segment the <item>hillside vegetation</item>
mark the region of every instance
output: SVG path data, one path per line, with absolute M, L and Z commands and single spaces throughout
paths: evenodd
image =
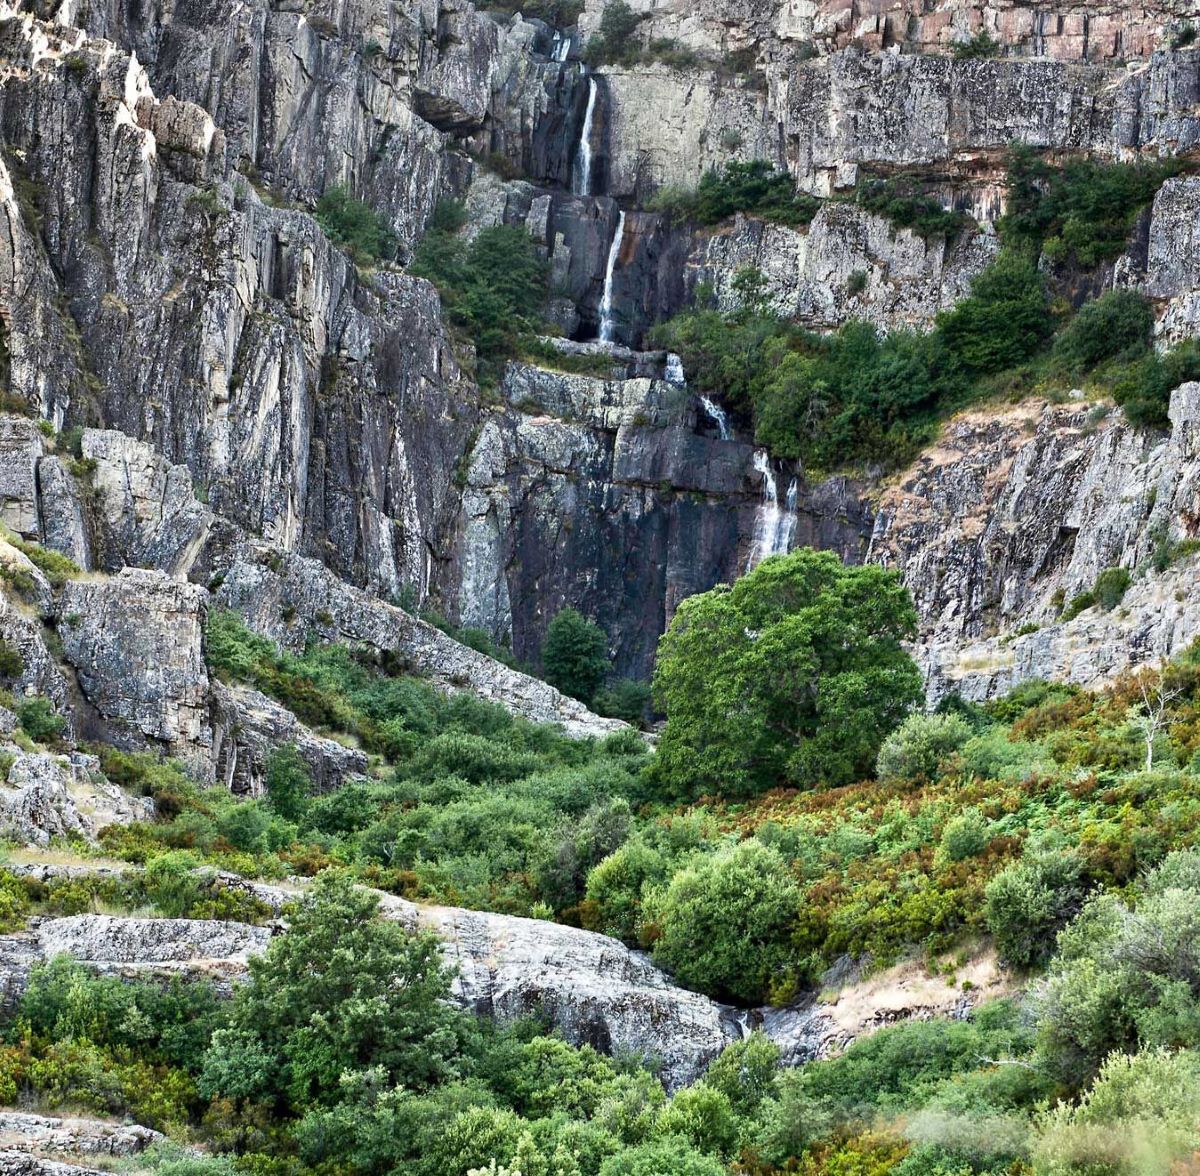
M 6 924 L 17 928 L 29 914 L 102 909 L 261 921 L 268 912 L 250 897 L 214 887 L 204 863 L 258 876 L 309 875 L 316 880 L 232 1000 L 197 981 L 160 986 L 92 976 L 66 959 L 44 965 L 4 1025 L 0 1097 L 135 1118 L 207 1151 L 190 1156 L 164 1145 L 142 1164 L 169 1176 L 545 1173 L 551 1176 L 812 1173 L 1165 1173 L 1200 1145 L 1200 774 L 1200 649 L 1125 678 L 1099 694 L 1035 681 L 982 708 L 950 697 L 935 714 L 921 713 L 902 647 L 912 610 L 894 575 L 804 550 L 767 561 L 736 586 L 693 598 L 666 636 L 655 690 L 668 719 L 657 754 L 634 733 L 577 743 L 462 695 L 450 698 L 347 647 L 313 645 L 304 656 L 282 655 L 229 614 L 213 614 L 207 644 L 214 671 L 271 693 L 313 724 L 372 752 L 370 779 L 315 796 L 302 760 L 286 747 L 272 757 L 263 800 L 199 788 L 171 763 L 100 748 L 107 775 L 157 798 L 160 819 L 105 834 L 104 851 L 146 868 L 124 879 L 38 884 L 0 873 Z M 355 880 L 407 896 L 574 922 L 645 948 L 678 982 L 732 1003 L 787 1002 L 847 972 L 866 974 L 905 959 L 953 989 L 968 962 L 991 944 L 1013 976 L 1018 995 L 976 1006 L 968 1017 L 885 1027 L 831 1059 L 782 1070 L 777 1047 L 757 1033 L 727 1048 L 698 1083 L 666 1097 L 649 1056 L 611 1058 L 567 1044 L 533 1022 L 496 1030 L 445 1003 L 450 978 L 433 939 L 376 918 L 377 899 Z M 688 675 L 703 665 L 712 706 L 739 696 L 744 716 L 707 750 Z M 771 750 L 785 731 L 790 755 Z

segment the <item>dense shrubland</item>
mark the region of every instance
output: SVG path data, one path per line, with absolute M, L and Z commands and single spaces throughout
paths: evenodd
M 332 645 L 284 655 L 227 614 L 213 613 L 206 645 L 216 674 L 257 685 L 333 736 L 357 742 L 372 755 L 369 778 L 317 796 L 300 757 L 283 747 L 267 763 L 265 798 L 241 801 L 147 755 L 100 749 L 106 775 L 157 800 L 159 820 L 105 834 L 103 850 L 142 867 L 119 879 L 34 882 L 0 871 L 0 915 L 11 930 L 31 914 L 115 910 L 256 921 L 268 913 L 252 899 L 213 885 L 213 863 L 248 874 L 316 876 L 305 898 L 231 1001 L 198 983 L 157 987 L 90 976 L 65 960 L 45 965 L 5 1025 L 0 1053 L 0 1098 L 137 1118 L 209 1149 L 210 1159 L 150 1158 L 166 1176 L 427 1176 L 513 1171 L 580 1176 L 896 1172 L 902 1175 L 1162 1173 L 1199 1146 L 1200 957 L 1200 650 L 1124 678 L 1100 694 L 1035 681 L 982 708 L 951 697 L 934 715 L 910 708 L 920 685 L 902 647 L 912 608 L 893 576 L 806 551 L 766 561 L 736 586 L 694 598 L 665 639 L 657 692 L 668 719 L 656 754 L 635 733 L 579 743 L 465 696 L 446 697 L 376 656 Z M 355 880 L 407 895 L 575 922 L 643 947 L 680 982 L 730 1002 L 786 1001 L 841 974 L 902 962 L 968 994 L 963 967 L 991 944 L 1029 992 L 981 1006 L 966 1020 L 900 1024 L 860 1041 L 839 1057 L 782 1072 L 775 1047 L 757 1035 L 731 1046 L 699 1083 L 667 1099 L 649 1058 L 608 1059 L 525 1024 L 497 1031 L 445 1003 L 448 979 L 432 940 L 376 918 L 376 898 Z M 556 669 L 592 689 L 599 647 L 571 617 Z M 714 705 L 742 707 L 728 745 L 706 746 L 714 718 L 693 704 L 699 666 Z
M 1163 355 L 1152 351 L 1150 305 L 1138 294 L 1125 290 L 1108 292 L 1073 314 L 1058 290 L 1072 278 L 1116 257 L 1125 246 L 1137 215 L 1178 164 L 1125 165 L 1075 159 L 1056 169 L 1026 149 L 1016 149 L 1009 160 L 1009 210 L 999 226 L 1004 251 L 974 282 L 970 296 L 938 316 L 932 331 L 880 333 L 867 324 L 852 321 L 830 335 L 815 334 L 778 315 L 771 307 L 762 275 L 747 269 L 735 281 L 736 308 L 730 314 L 713 308 L 703 290 L 694 307 L 655 329 L 654 341 L 681 354 L 693 386 L 717 397 L 753 427 L 756 440 L 778 454 L 826 470 L 866 463 L 885 466 L 903 463 L 932 438 L 939 419 L 977 399 L 1001 392 L 1009 396 L 1041 391 L 1055 395 L 1080 384 L 1113 397 L 1136 425 L 1164 428 L 1169 392 L 1183 381 L 1200 377 L 1200 349 L 1192 340 Z M 898 177 L 865 182 L 857 196 L 861 204 L 925 235 L 955 235 L 963 219 L 921 195 L 915 180 Z M 729 188 L 729 181 L 715 174 L 704 182 L 715 189 Z M 742 199 L 741 211 L 771 216 Z M 688 203 L 670 198 L 686 212 Z

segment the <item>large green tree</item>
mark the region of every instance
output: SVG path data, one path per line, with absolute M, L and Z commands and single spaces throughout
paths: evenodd
M 449 978 L 436 937 L 427 932 L 411 933 L 396 923 L 378 918 L 378 898 L 333 872 L 321 875 L 298 905 L 286 934 L 273 940 L 264 955 L 250 960 L 250 979 L 235 995 L 228 1029 L 216 1033 L 205 1058 L 200 1086 L 204 1093 L 235 1098 L 285 1096 L 292 1107 L 337 1101 L 344 1076 L 371 1070 L 395 1084 L 417 1090 L 455 1076 L 467 1027 L 462 1015 L 448 1006 Z
M 654 771 L 668 794 L 689 799 L 706 794 L 743 798 L 779 785 L 842 784 L 870 773 L 881 742 L 921 697 L 921 675 L 901 643 L 916 636 L 916 612 L 897 573 L 877 567 L 847 567 L 832 553 L 804 549 L 767 560 L 732 586 L 722 586 L 684 601 L 660 642 L 654 684 L 656 704 L 668 715 Z

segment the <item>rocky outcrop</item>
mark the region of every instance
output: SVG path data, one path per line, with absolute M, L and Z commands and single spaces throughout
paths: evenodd
M 129 437 L 147 441 L 169 464 L 185 466 L 220 515 L 287 548 L 317 552 L 342 574 L 395 592 L 405 583 L 425 594 L 456 461 L 470 428 L 472 388 L 462 380 L 442 327 L 437 295 L 428 284 L 393 271 L 362 278 L 307 214 L 266 205 L 247 181 L 228 170 L 223 134 L 202 109 L 170 98 L 158 102 L 136 60 L 105 42 L 83 42 L 78 33 L 18 17 L 0 26 L 9 70 L 0 87 L 0 124 L 12 158 L 22 160 L 25 201 L 8 205 L 9 217 L 41 222 L 37 248 L 0 247 L 0 294 L 8 311 L 11 392 L 59 421 L 103 422 Z M 38 358 L 47 352 L 72 360 L 79 377 L 47 384 Z M 51 303 L 70 306 L 69 324 L 16 307 L 43 289 Z
M 796 48 L 827 54 L 853 45 L 873 51 L 902 47 L 906 52 L 946 53 L 984 31 L 997 43 L 997 52 L 1070 61 L 1115 62 L 1144 57 L 1178 37 L 1196 15 L 1190 0 L 1143 0 L 1137 4 L 1113 0 L 1058 0 L 1033 4 L 1026 0 L 817 0 L 799 4 L 768 0 L 743 0 L 732 7 L 690 3 L 686 0 L 633 0 L 631 7 L 644 18 L 638 34 L 642 41 L 668 40 L 717 60 L 738 53 L 767 60 Z M 586 35 L 597 27 L 604 8 L 603 0 L 588 0 L 580 24 Z
M 1028 677 L 1063 678 L 1094 687 L 1124 669 L 1176 653 L 1200 635 L 1200 605 L 1191 589 L 1194 556 L 1170 562 L 1177 545 L 1200 534 L 1200 441 L 1200 384 L 1186 384 L 1171 396 L 1171 435 L 1163 437 L 1132 429 L 1120 414 L 1082 404 L 1050 405 L 1037 402 L 1003 410 L 966 413 L 949 424 L 939 445 L 926 452 L 880 499 L 869 558 L 900 568 L 921 616 L 919 654 L 927 672 L 933 701 L 954 688 L 972 699 L 993 697 Z M 1100 573 L 1110 567 L 1127 569 L 1133 581 L 1119 607 L 1105 613 L 1096 605 L 1065 622 L 1057 617 L 1066 603 L 1093 588 Z
M 282 557 L 266 548 L 247 546 L 225 573 L 216 597 L 221 605 L 235 609 L 251 628 L 286 648 L 301 649 L 311 633 L 361 644 L 393 656 L 447 691 L 468 690 L 534 722 L 557 722 L 572 736 L 598 736 L 629 728 L 620 721 L 602 718 L 539 679 L 532 678 L 458 642 L 430 624 L 343 582 L 317 561 L 296 556 Z
M 321 793 L 337 789 L 350 777 L 367 772 L 368 758 L 363 752 L 314 733 L 285 708 L 257 691 L 243 686 L 229 686 L 214 680 L 212 687 L 214 714 L 213 752 L 216 778 L 237 795 L 260 797 L 265 793 L 266 772 L 271 752 L 285 744 L 293 745 L 309 770 L 314 791 Z
M 995 256 L 1000 246 L 996 236 L 969 229 L 949 241 L 942 236 L 925 239 L 851 203 L 825 203 L 805 231 L 738 216 L 731 224 L 700 237 L 689 259 L 688 296 L 702 283 L 712 287 L 722 309 L 735 308 L 733 282 L 738 270 L 750 265 L 763 273 L 773 305 L 782 314 L 796 318 L 815 329 L 832 329 L 852 319 L 871 322 L 882 330 L 928 328 L 938 312 L 950 307 L 968 294 L 972 280 Z
M 96 1119 L 51 1117 L 11 1110 L 0 1110 L 0 1151 L 8 1149 L 31 1153 L 124 1157 L 136 1155 L 165 1137 L 159 1132 L 137 1124 L 125 1124 Z
M 62 593 L 60 631 L 66 658 L 75 669 L 79 686 L 102 735 L 119 746 L 153 745 L 195 762 L 203 762 L 212 746 L 209 713 L 209 681 L 202 645 L 207 593 L 201 587 L 169 578 L 159 573 L 129 568 L 107 580 L 71 581 Z
M 95 757 L 78 752 L 61 755 L 13 750 L 8 753 L 12 760 L 5 779 L 0 785 L 0 834 L 19 844 L 45 846 L 54 838 L 75 835 L 90 839 L 104 826 L 129 823 L 153 816 L 153 803 L 147 798 L 130 798 L 118 787 L 105 779 Z

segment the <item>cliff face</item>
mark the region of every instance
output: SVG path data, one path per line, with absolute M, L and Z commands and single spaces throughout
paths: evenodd
M 829 4 L 654 7 L 636 36 L 672 39 L 695 53 L 686 67 L 649 62 L 588 73 L 578 56 L 602 9 L 589 4 L 575 33 L 481 13 L 463 0 L 280 9 L 265 4 L 68 1 L 3 9 L 0 292 L 10 395 L 59 426 L 86 424 L 92 484 L 81 493 L 61 458 L 24 433 L 11 501 L 17 528 L 112 574 L 130 562 L 203 583 L 232 567 L 249 539 L 319 564 L 372 596 L 427 599 L 535 659 L 549 617 L 571 602 L 604 624 L 620 672 L 646 674 L 657 638 L 680 600 L 749 566 L 773 481 L 777 505 L 795 479 L 795 505 L 781 526 L 792 538 L 864 557 L 876 496 L 846 480 L 808 486 L 801 471 L 757 458 L 747 439 L 664 376 L 664 355 L 615 356 L 611 381 L 513 365 L 493 403 L 479 393 L 431 286 L 391 265 L 362 271 L 321 232 L 310 211 L 322 191 L 342 183 L 383 213 L 405 262 L 440 197 L 465 199 L 471 233 L 496 222 L 526 226 L 551 265 L 556 323 L 576 340 L 597 334 L 606 290 L 611 334 L 631 347 L 707 285 L 726 306 L 738 268 L 761 267 L 776 307 L 821 330 L 861 317 L 885 328 L 927 326 L 995 255 L 1001 154 L 1010 141 L 1117 157 L 1193 150 L 1200 135 L 1200 52 L 1170 49 L 1187 14 L 1175 0 L 1120 5 Z M 709 166 L 754 157 L 786 167 L 809 192 L 846 196 L 861 177 L 909 168 L 981 223 L 950 242 L 923 239 L 846 200 L 829 201 L 803 230 L 743 218 L 705 230 L 639 207 L 663 183 L 694 184 Z M 1185 178 L 1165 185 L 1136 245 L 1105 279 L 1142 288 L 1155 300 L 1164 342 L 1196 333 L 1196 182 Z M 999 617 L 969 587 L 955 605 L 971 638 L 1023 617 Z M 999 57 L 961 61 L 951 49 L 982 29 L 999 41 Z M 936 559 L 935 545 L 899 544 L 889 558 L 921 567 Z M 946 605 L 921 596 L 927 630 Z M 590 104 L 587 182 L 580 139 Z

